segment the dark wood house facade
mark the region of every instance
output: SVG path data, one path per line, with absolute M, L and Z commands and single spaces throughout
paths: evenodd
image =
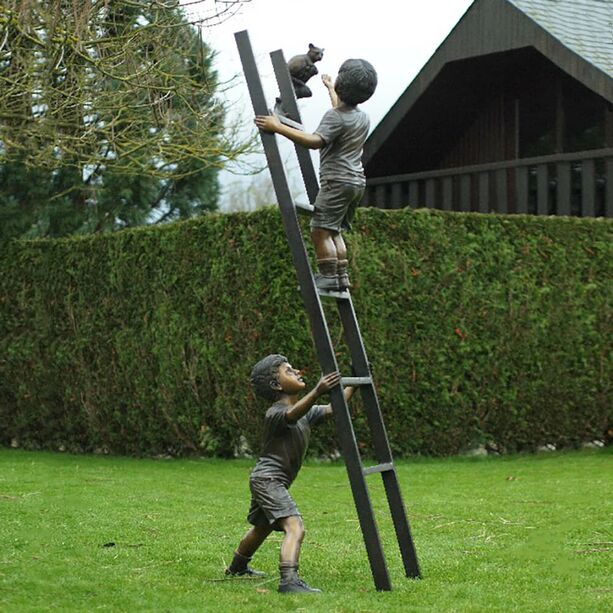
M 596 216 L 613 216 L 613 0 L 476 0 L 370 136 L 363 152 L 368 185 L 363 203 L 386 208 L 406 206 L 439 208 L 444 210 Z

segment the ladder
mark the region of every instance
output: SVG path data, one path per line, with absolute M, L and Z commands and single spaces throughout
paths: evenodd
M 323 291 L 316 288 L 298 220 L 297 207 L 292 198 L 281 157 L 274 134 L 260 133 L 279 206 L 284 228 L 295 267 L 302 297 L 309 319 L 318 359 L 324 373 L 336 371 L 338 367 L 321 300 L 325 298 L 335 299 L 343 328 L 344 337 L 350 353 L 354 376 L 341 378 L 341 384 L 333 388 L 330 392 L 337 437 L 341 447 L 376 590 L 391 590 L 391 583 L 365 477 L 375 473 L 381 474 L 406 576 L 412 578 L 420 578 L 420 571 L 394 464 L 366 353 L 349 291 Z M 372 437 L 377 465 L 363 468 L 348 407 L 343 394 L 343 386 L 359 386 Z M 246 30 L 234 34 L 255 114 L 266 116 L 269 112 L 248 34 Z M 284 109 L 294 120 L 291 125 L 301 124 L 300 116 L 290 76 L 282 51 L 278 50 L 270 54 Z M 296 144 L 296 151 L 310 204 L 301 207 L 311 212 L 319 188 L 309 151 Z

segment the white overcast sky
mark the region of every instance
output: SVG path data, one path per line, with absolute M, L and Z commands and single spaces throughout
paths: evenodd
M 223 81 L 239 74 L 237 84 L 224 94 L 232 105 L 232 117 L 240 116 L 244 121 L 246 130 L 252 130 L 252 109 L 234 40 L 234 32 L 247 29 L 256 57 L 266 93 L 272 108 L 276 92 L 276 85 L 269 57 L 271 51 L 282 49 L 287 60 L 295 54 L 307 52 L 309 42 L 325 49 L 323 60 L 317 64 L 320 74 L 327 73 L 335 77 L 339 65 L 347 58 L 364 58 L 371 62 L 378 72 L 379 84 L 373 98 L 361 106 L 371 117 L 371 130 L 380 121 L 434 52 L 474 0 L 252 0 L 242 6 L 239 12 L 223 23 L 203 29 L 203 37 L 217 53 L 215 67 Z M 299 102 L 303 122 L 307 130 L 314 130 L 330 103 L 327 93 L 317 75 L 308 82 L 314 97 Z M 210 10 L 212 0 L 190 6 L 187 11 Z M 234 179 L 225 171 L 221 176 L 222 186 Z

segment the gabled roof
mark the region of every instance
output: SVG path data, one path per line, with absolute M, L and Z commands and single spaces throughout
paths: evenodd
M 371 134 L 366 143 L 363 162 L 367 164 L 396 128 L 427 87 L 432 83 L 446 64 L 458 60 L 532 47 L 564 71 L 593 91 L 613 104 L 613 0 L 475 0 L 451 32 Z
M 609 75 L 613 77 L 613 0 L 508 0 L 539 25 L 550 33 L 569 49 Z

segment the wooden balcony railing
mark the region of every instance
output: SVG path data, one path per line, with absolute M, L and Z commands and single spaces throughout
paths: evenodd
M 537 214 L 542 215 L 571 215 L 589 217 L 613 217 L 613 147 L 585 152 L 570 153 L 430 171 L 368 179 L 363 205 L 384 208 L 400 208 L 406 206 L 458 211 Z

